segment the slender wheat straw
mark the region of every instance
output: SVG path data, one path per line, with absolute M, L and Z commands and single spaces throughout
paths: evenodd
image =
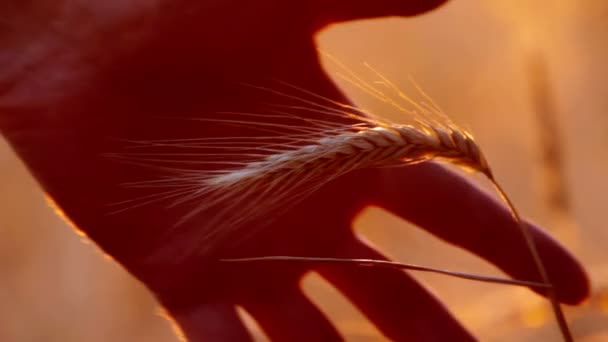
M 197 152 L 163 153 L 124 153 L 113 157 L 140 164 L 171 163 L 171 167 L 162 167 L 172 175 L 165 179 L 134 183 L 129 186 L 165 188 L 169 190 L 144 197 L 118 203 L 121 211 L 160 200 L 173 200 L 172 206 L 193 202 L 198 204 L 175 225 L 178 226 L 198 215 L 205 214 L 206 220 L 198 238 L 199 253 L 212 253 L 214 247 L 232 241 L 244 239 L 286 211 L 330 181 L 358 169 L 409 165 L 433 159 L 440 159 L 484 174 L 490 179 L 509 207 L 523 234 L 549 295 L 555 315 L 565 340 L 570 342 L 572 338 L 530 231 L 494 178 L 486 159 L 470 133 L 451 122 L 436 104 L 418 88 L 428 102 L 416 102 L 407 96 L 385 77 L 368 66 L 380 79 L 383 89 L 372 86 L 343 65 L 339 65 L 345 72 L 339 76 L 375 98 L 411 115 L 415 120 L 415 124 L 407 125 L 391 123 L 354 106 L 343 104 L 290 84 L 279 82 L 283 86 L 299 92 L 302 96 L 271 88 L 255 87 L 290 100 L 291 105 L 277 105 L 278 110 L 271 114 L 224 112 L 221 119 L 202 118 L 196 120 L 249 128 L 266 135 L 138 142 L 142 146 L 179 148 Z M 325 115 L 326 119 L 311 119 L 291 114 L 291 111 L 310 111 Z M 292 120 L 292 124 L 268 122 L 276 118 Z M 274 256 L 263 260 L 287 260 L 283 257 Z M 264 261 L 257 259 L 235 259 L 230 261 Z M 397 95 L 398 101 L 386 94 L 387 90 Z M 354 124 L 344 125 L 344 119 L 352 120 Z M 308 260 L 323 262 L 320 257 Z M 402 102 L 414 108 L 407 110 Z M 440 271 L 445 274 L 457 275 L 453 272 Z M 512 284 L 525 283 L 515 280 Z M 298 261 L 291 257 L 286 258 L 292 261 Z
M 491 283 L 528 287 L 532 287 L 542 289 L 546 289 L 550 287 L 543 283 L 517 280 L 477 275 L 461 272 L 457 272 L 417 265 L 396 262 L 384 260 L 366 259 L 323 258 L 315 257 L 274 256 L 267 257 L 258 257 L 234 259 L 222 259 L 222 261 L 229 262 L 275 262 L 279 261 L 288 262 L 316 263 L 335 264 L 343 264 L 359 266 L 374 266 L 388 268 L 434 273 L 450 276 L 463 279 Z

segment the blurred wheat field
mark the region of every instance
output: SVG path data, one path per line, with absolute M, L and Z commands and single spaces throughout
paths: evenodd
M 608 85 L 608 3 L 600 0 L 582 2 L 563 0 L 543 5 L 520 0 L 455 0 L 436 12 L 418 18 L 373 20 L 330 27 L 318 37 L 320 47 L 356 69 L 366 61 L 399 84 L 407 86 L 411 75 L 455 121 L 472 130 L 499 179 L 523 214 L 546 227 L 581 259 L 591 274 L 594 296 L 583 305 L 565 310 L 578 341 L 606 341 L 608 337 L 608 232 L 603 214 L 608 186 L 605 176 L 608 172 Z M 177 341 L 151 296 L 121 268 L 103 256 L 92 243 L 84 241 L 53 213 L 40 190 L 3 141 L 0 148 L 0 279 L 0 341 L 140 341 L 163 342 Z M 431 288 L 451 309 L 454 314 L 483 341 L 551 341 L 560 339 L 545 301 L 528 290 L 413 273 L 415 277 Z M 396 259 L 405 262 L 481 274 L 500 275 L 496 268 L 434 238 L 417 228 L 377 208 L 369 208 L 356 220 L 356 229 Z M 336 322 L 349 341 L 383 341 L 382 337 L 349 303 L 312 273 L 304 281 L 305 290 Z M 545 129 L 543 120 L 539 120 L 533 80 L 529 66 L 534 56 L 541 56 L 559 144 L 560 176 L 557 182 L 548 182 L 543 143 L 538 132 Z M 337 80 L 359 105 L 397 121 L 400 115 Z M 556 186 L 561 187 L 569 205 L 560 212 L 548 202 L 549 194 Z

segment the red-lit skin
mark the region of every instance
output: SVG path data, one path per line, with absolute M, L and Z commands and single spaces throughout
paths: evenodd
M 169 238 L 164 233 L 187 209 L 166 209 L 163 203 L 155 203 L 120 214 L 108 215 L 108 204 L 143 194 L 118 184 L 155 177 L 154 170 L 118 163 L 102 155 L 122 149 L 125 143 L 113 138 L 149 140 L 243 134 L 236 128 L 178 120 L 166 120 L 159 117 L 204 117 L 219 111 L 264 112 L 266 104 L 286 101 L 238 84 L 271 85 L 273 79 L 284 80 L 342 102 L 348 101 L 327 77 L 318 62 L 313 35 L 331 22 L 383 16 L 411 16 L 433 9 L 444 1 L 400 0 L 235 1 L 159 0 L 123 5 L 117 9 L 73 15 L 73 21 L 47 35 L 35 34 L 6 43 L 10 34 L 19 35 L 19 29 L 0 31 L 0 61 L 19 57 L 28 67 L 0 66 L 0 130 L 27 166 L 68 217 L 106 252 L 123 265 L 158 297 L 192 341 L 245 341 L 250 338 L 234 311 L 235 303 L 249 311 L 271 338 L 280 341 L 333 341 L 341 338 L 330 321 L 302 294 L 298 283 L 305 271 L 316 270 L 349 298 L 386 336 L 394 340 L 465 341 L 473 339 L 440 303 L 404 272 L 383 269 L 285 264 L 222 264 L 201 256 L 178 262 L 172 255 L 195 247 L 196 229 L 206 217 L 196 217 Z M 296 255 L 371 258 L 384 257 L 351 231 L 352 218 L 369 203 L 386 209 L 450 243 L 466 249 L 495 264 L 514 278 L 541 281 L 520 233 L 505 208 L 459 176 L 431 162 L 409 167 L 354 172 L 329 184 L 240 246 L 236 253 L 225 248 L 220 257 L 268 255 Z M 539 248 L 562 302 L 575 304 L 588 295 L 587 277 L 578 262 L 548 236 L 533 226 Z M 23 48 L 42 41 L 55 48 L 27 51 Z M 71 75 L 64 81 L 49 81 L 52 71 Z M 13 5 L 13 10 L 27 16 L 28 6 Z M 98 3 L 114 4 L 127 2 L 113 0 Z

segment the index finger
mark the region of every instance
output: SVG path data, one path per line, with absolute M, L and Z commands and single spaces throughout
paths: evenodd
M 542 281 L 517 223 L 513 219 L 506 207 L 462 177 L 435 163 L 425 163 L 402 168 L 386 169 L 380 186 L 373 201 L 380 206 L 417 225 L 443 240 L 466 249 L 492 263 L 514 278 L 532 281 Z M 545 261 L 548 275 L 556 289 L 558 300 L 570 304 L 577 304 L 589 295 L 589 281 L 580 263 L 555 240 L 531 223 L 526 223 L 530 225 L 541 258 Z M 534 291 L 544 295 L 543 290 L 533 289 Z

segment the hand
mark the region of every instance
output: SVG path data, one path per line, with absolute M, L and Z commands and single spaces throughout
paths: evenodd
M 239 84 L 267 85 L 277 78 L 342 102 L 348 102 L 319 66 L 313 35 L 327 24 L 338 21 L 390 15 L 413 16 L 437 7 L 444 1 L 386 0 L 275 1 L 271 0 L 222 2 L 181 0 L 125 2 L 116 0 L 103 2 L 63 0 L 45 10 L 55 16 L 55 22 L 35 15 L 35 5 L 9 7 L 6 16 L 9 29 L 0 33 L 0 60 L 11 61 L 0 66 L 0 129 L 40 183 L 73 223 L 146 285 L 156 295 L 192 341 L 243 341 L 251 338 L 234 311 L 237 304 L 248 310 L 272 339 L 290 341 L 329 341 L 342 339 L 333 326 L 299 289 L 299 279 L 313 268 L 346 295 L 386 336 L 394 340 L 463 341 L 474 339 L 429 292 L 403 272 L 383 269 L 293 264 L 227 264 L 202 255 L 179 260 L 172 256 L 197 249 L 196 232 L 207 218 L 200 216 L 167 233 L 188 208 L 156 202 L 108 216 L 108 205 L 121 200 L 154 194 L 153 189 L 124 188 L 123 183 L 155 178 L 156 170 L 115 162 L 102 155 L 125 148 L 123 139 L 146 141 L 235 135 L 244 131 L 210 123 L 196 123 L 181 118 L 202 118 L 220 111 L 259 112 L 278 99 L 270 93 L 261 94 Z M 462 247 L 493 263 L 516 279 L 541 281 L 518 229 L 505 208 L 459 176 L 431 162 L 403 168 L 362 170 L 346 175 L 322 188 L 234 250 L 219 245 L 220 257 L 271 255 L 296 255 L 380 259 L 384 256 L 352 233 L 351 221 L 363 207 L 373 204 L 386 209 L 449 242 Z M 588 282 L 580 265 L 552 239 L 533 226 L 536 240 L 561 302 L 576 304 L 588 295 Z M 174 116 L 181 120 L 159 119 Z

